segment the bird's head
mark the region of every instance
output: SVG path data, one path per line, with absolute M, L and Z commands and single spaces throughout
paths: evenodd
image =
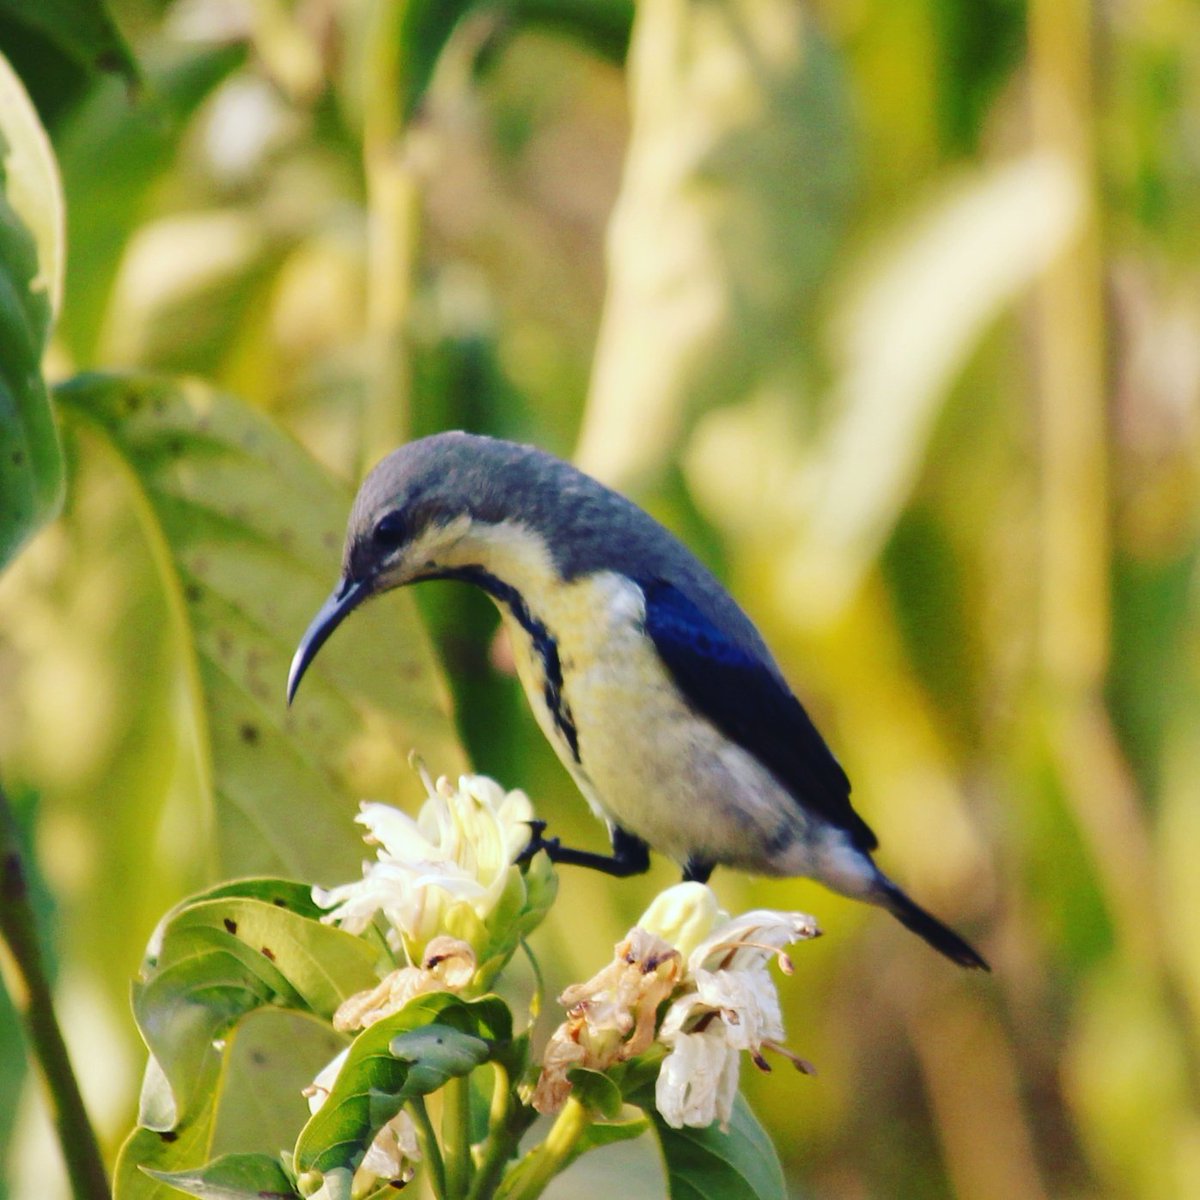
M 537 503 L 532 498 L 539 486 L 539 466 L 550 458 L 528 447 L 460 433 L 444 433 L 412 442 L 383 459 L 365 479 L 350 514 L 339 582 L 304 634 L 292 660 L 287 692 L 289 703 L 314 655 L 345 618 L 364 601 L 387 590 L 444 574 L 469 563 L 486 561 L 498 544 L 497 529 L 516 529 L 513 518 Z

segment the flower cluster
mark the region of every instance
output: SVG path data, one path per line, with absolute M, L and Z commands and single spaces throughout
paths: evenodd
M 567 1017 L 547 1042 L 531 1098 L 519 1076 L 506 1103 L 528 1104 L 545 1113 L 566 1109 L 575 1067 L 608 1073 L 618 1087 L 658 1066 L 654 1106 L 671 1127 L 728 1125 L 733 1111 L 743 1050 L 765 1070 L 764 1050 L 783 1053 L 804 1071 L 810 1067 L 783 1048 L 780 1004 L 769 968 L 774 959 L 787 974 L 793 969 L 783 947 L 818 934 L 814 921 L 803 914 L 758 910 L 733 918 L 720 911 L 714 892 L 699 883 L 684 883 L 663 892 L 615 948 L 614 959 L 591 979 L 566 989 L 560 998 Z M 376 857 L 364 864 L 362 880 L 312 892 L 327 921 L 356 934 L 373 926 L 383 934 L 399 964 L 374 986 L 345 999 L 332 1018 L 335 1029 L 352 1035 L 396 1014 L 419 995 L 450 991 L 470 1000 L 485 991 L 526 934 L 543 918 L 555 894 L 556 876 L 546 854 L 516 866 L 530 840 L 533 812 L 528 797 L 478 775 L 434 783 L 422 772 L 428 796 L 416 819 L 384 804 L 363 803 L 359 817 Z M 377 1132 L 355 1169 L 357 1185 L 370 1190 L 380 1179 L 401 1186 L 412 1177 L 422 1144 L 411 1114 L 402 1109 Z M 327 1100 L 347 1056 L 343 1053 L 325 1068 L 306 1092 L 313 1112 Z M 637 1059 L 639 1067 L 631 1076 L 622 1065 Z
M 422 770 L 428 797 L 415 820 L 394 807 L 365 801 L 356 820 L 368 829 L 366 840 L 377 847 L 376 858 L 363 864 L 363 879 L 330 889 L 313 888 L 315 902 L 330 910 L 323 919 L 360 934 L 381 912 L 391 948 L 412 964 L 422 964 L 433 939 L 446 935 L 467 946 L 476 959 L 471 984 L 454 990 L 484 990 L 514 952 L 521 939 L 542 920 L 554 897 L 557 879 L 546 855 L 538 854 L 524 871 L 514 863 L 531 838 L 532 805 L 523 791 L 506 792 L 493 780 L 479 775 L 461 776 L 456 787 L 443 777 L 434 784 Z
M 540 922 L 555 897 L 556 877 L 547 856 L 539 853 L 523 871 L 515 862 L 531 838 L 532 805 L 523 791 L 507 792 L 484 776 L 461 776 L 457 788 L 441 777 L 435 785 L 422 770 L 428 797 L 415 820 L 387 804 L 363 802 L 357 820 L 368 829 L 366 840 L 377 847 L 376 858 L 363 864 L 363 879 L 327 890 L 314 886 L 313 899 L 329 911 L 321 920 L 360 934 L 382 913 L 388 946 L 406 961 L 371 988 L 347 998 L 332 1017 L 335 1029 L 356 1032 L 399 1011 L 416 996 L 441 990 L 467 995 L 481 993 L 513 954 L 521 938 Z M 420 1155 L 414 1120 L 402 1109 L 375 1136 L 357 1171 L 369 1179 L 385 1179 L 400 1187 L 412 1179 Z M 349 1051 L 343 1051 L 328 1064 L 304 1092 L 314 1114 L 326 1101 Z
M 616 949 L 614 961 L 590 981 L 568 989 L 561 998 L 569 1016 L 550 1039 L 533 1103 L 544 1111 L 555 1111 L 570 1092 L 569 1070 L 575 1066 L 601 1070 L 646 1051 L 655 1039 L 666 1051 L 656 1084 L 656 1107 L 665 1121 L 675 1127 L 706 1127 L 716 1120 L 728 1125 L 737 1091 L 741 1050 L 765 1070 L 764 1048 L 784 1054 L 802 1071 L 812 1068 L 780 1045 L 784 1034 L 778 996 L 767 966 L 775 958 L 786 974 L 793 968 L 782 947 L 819 934 L 814 920 L 803 914 L 756 910 L 732 919 L 720 911 L 714 894 L 704 884 L 682 883 L 661 894 Z M 671 998 L 655 1034 L 654 1024 L 659 1004 Z

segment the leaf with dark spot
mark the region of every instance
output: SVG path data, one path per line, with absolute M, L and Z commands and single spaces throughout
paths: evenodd
M 359 797 L 377 795 L 419 801 L 424 790 L 406 759 L 414 748 L 439 772 L 452 774 L 466 766 L 449 717 L 446 688 L 409 596 L 390 596 L 362 609 L 310 672 L 291 712 L 283 699 L 289 663 L 298 640 L 338 577 L 339 561 L 326 547 L 343 528 L 351 500 L 296 443 L 252 407 L 199 385 L 151 378 L 83 376 L 57 389 L 63 417 L 99 430 L 125 460 L 142 497 L 153 540 L 164 546 L 164 584 L 178 596 L 205 781 L 213 810 L 220 870 L 230 876 L 270 874 L 330 882 L 359 875 L 361 845 L 352 825 Z M 131 415 L 128 402 L 134 392 L 142 401 Z

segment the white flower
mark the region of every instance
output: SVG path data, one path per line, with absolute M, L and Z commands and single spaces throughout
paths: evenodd
M 688 1126 L 706 1128 L 719 1118 L 724 1122 L 729 1119 L 737 1093 L 739 1077 L 739 1056 L 725 1038 L 723 1025 L 714 1023 L 703 1031 L 674 1037 L 671 1052 L 661 1065 L 656 1088 L 655 1106 L 663 1119 L 674 1128 Z
M 662 1021 L 658 1040 L 671 1050 L 661 1067 L 656 1087 L 656 1106 L 666 1122 L 674 1127 L 710 1125 L 715 1119 L 727 1127 L 737 1090 L 740 1051 L 748 1051 L 759 1068 L 769 1069 L 761 1051 L 765 1047 L 786 1055 L 800 1070 L 811 1071 L 810 1065 L 790 1053 L 779 1043 L 784 1035 L 779 999 L 767 965 L 776 958 L 785 972 L 791 974 L 792 964 L 782 947 L 819 934 L 814 919 L 803 914 L 756 910 L 718 925 L 689 952 L 684 983 Z
M 601 1071 L 649 1050 L 658 1008 L 669 997 L 670 1003 L 657 1030 L 656 1041 L 669 1051 L 661 1064 L 656 1087 L 656 1108 L 672 1127 L 706 1127 L 718 1120 L 727 1127 L 737 1093 L 741 1050 L 750 1053 L 757 1066 L 767 1070 L 763 1047 L 783 1054 L 805 1072 L 813 1068 L 782 1047 L 783 1028 L 779 1000 L 768 966 L 774 958 L 788 975 L 793 967 L 782 947 L 819 934 L 814 919 L 803 914 L 756 910 L 733 919 L 720 911 L 715 895 L 706 885 L 688 881 L 661 892 L 616 950 L 614 960 L 591 980 L 568 988 L 559 999 L 568 1009 L 567 1019 L 548 1041 L 533 1104 L 542 1112 L 557 1110 L 571 1090 L 569 1071 L 578 1066 Z
M 363 864 L 363 879 L 329 889 L 313 888 L 314 902 L 330 910 L 322 919 L 360 934 L 380 912 L 389 925 L 388 938 L 394 952 L 403 949 L 410 962 L 420 963 L 431 940 L 444 933 L 469 943 L 479 963 L 481 986 L 506 962 L 522 936 L 541 920 L 554 894 L 554 874 L 546 856 L 539 854 L 524 872 L 513 863 L 531 839 L 532 806 L 524 791 L 508 792 L 484 776 L 461 776 L 456 789 L 443 777 L 433 784 L 422 770 L 428 797 L 415 820 L 392 806 L 363 801 L 357 821 L 367 828 L 366 841 L 377 846 L 376 859 Z
M 411 1181 L 415 1173 L 415 1164 L 421 1160 L 415 1125 L 406 1111 L 402 1110 L 378 1132 L 368 1149 L 358 1171 L 368 1175 L 402 1184 Z M 323 1106 L 335 1084 L 339 1072 L 349 1052 L 348 1047 L 327 1064 L 304 1092 L 311 1113 L 315 1113 Z
M 709 886 L 696 882 L 684 882 L 668 888 L 658 895 L 639 920 L 638 926 L 655 934 L 671 944 L 686 958 L 713 929 L 722 915 L 715 895 Z

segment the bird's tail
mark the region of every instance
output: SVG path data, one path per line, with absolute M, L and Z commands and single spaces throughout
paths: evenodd
M 892 881 L 881 875 L 877 881 L 876 901 L 890 912 L 905 926 L 947 957 L 962 966 L 990 971 L 990 967 L 980 954 L 956 933 L 914 902 Z

